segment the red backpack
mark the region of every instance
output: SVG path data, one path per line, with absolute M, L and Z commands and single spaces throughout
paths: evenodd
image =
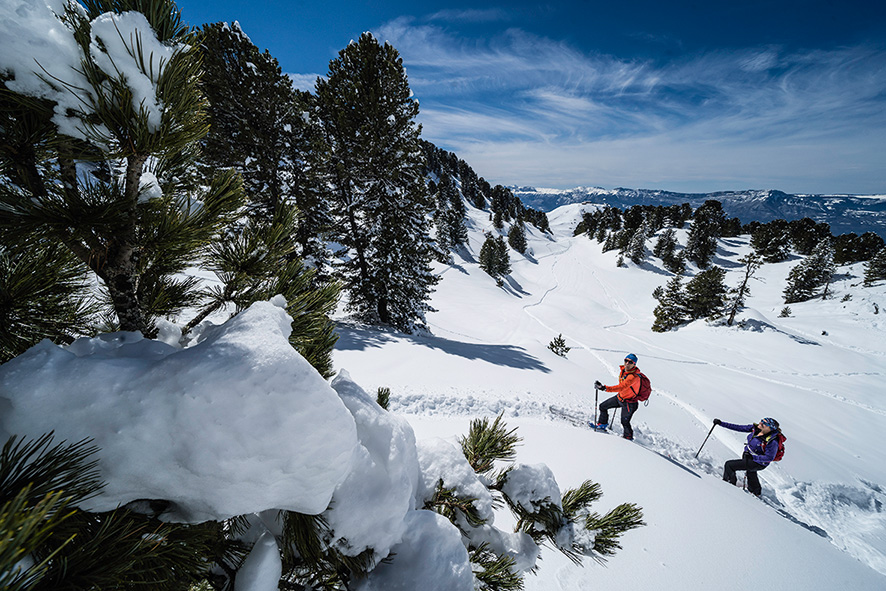
M 650 396 L 651 392 L 651 383 L 648 377 L 643 374 L 642 372 L 638 372 L 640 380 L 640 384 L 639 391 L 636 396 L 636 400 L 644 402 L 647 402 Z
M 775 438 L 778 445 L 778 449 L 774 458 L 773 461 L 779 461 L 783 458 L 785 449 L 784 448 L 784 442 L 786 441 L 786 437 L 779 431 L 778 431 Z M 767 443 L 773 439 L 770 437 L 762 441 L 762 447 L 765 454 L 765 448 Z

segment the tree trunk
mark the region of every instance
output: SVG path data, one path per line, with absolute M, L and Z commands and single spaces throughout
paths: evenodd
M 360 273 L 361 285 L 368 285 L 370 278 L 369 268 L 360 237 L 359 231 L 354 213 L 352 208 L 349 205 L 347 211 L 348 220 L 357 260 Z M 344 202 L 350 204 L 352 199 L 345 197 Z M 368 294 L 364 294 L 368 298 Z
M 153 336 L 138 295 L 138 261 L 139 253 L 136 247 L 137 206 L 140 180 L 147 157 L 142 155 L 133 155 L 128 157 L 123 198 L 129 208 L 123 230 L 114 237 L 109 237 L 108 255 L 103 273 L 122 331 L 139 331 L 147 337 Z

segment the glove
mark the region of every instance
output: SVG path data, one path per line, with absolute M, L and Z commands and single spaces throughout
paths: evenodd
M 721 424 L 721 420 L 717 418 L 716 417 L 713 421 L 714 426 L 715 425 L 719 425 Z
M 596 390 L 605 390 L 605 386 L 598 380 L 597 382 L 596 380 L 594 385 Z

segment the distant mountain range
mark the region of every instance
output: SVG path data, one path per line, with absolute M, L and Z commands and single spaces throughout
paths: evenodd
M 567 204 L 586 202 L 625 208 L 635 205 L 668 205 L 689 203 L 695 208 L 710 199 L 719 200 L 728 216 L 740 218 L 743 223 L 754 221 L 766 222 L 780 218 L 788 221 L 808 217 L 818 222 L 828 222 L 834 235 L 852 232 L 859 234 L 871 231 L 886 239 L 886 195 L 867 196 L 853 195 L 795 195 L 776 190 L 727 191 L 710 193 L 681 193 L 658 190 L 616 188 L 580 187 L 568 190 L 563 190 L 510 186 L 511 191 L 527 206 L 547 212 Z

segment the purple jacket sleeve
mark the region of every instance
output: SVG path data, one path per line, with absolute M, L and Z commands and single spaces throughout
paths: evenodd
M 766 444 L 764 452 L 762 455 L 758 455 L 751 453 L 752 459 L 755 462 L 762 465 L 767 465 L 773 461 L 778 449 L 778 443 L 776 439 L 772 439 Z
M 725 422 L 721 421 L 720 426 L 721 426 L 734 431 L 745 432 L 753 432 L 753 424 L 745 425 L 739 425 Z

